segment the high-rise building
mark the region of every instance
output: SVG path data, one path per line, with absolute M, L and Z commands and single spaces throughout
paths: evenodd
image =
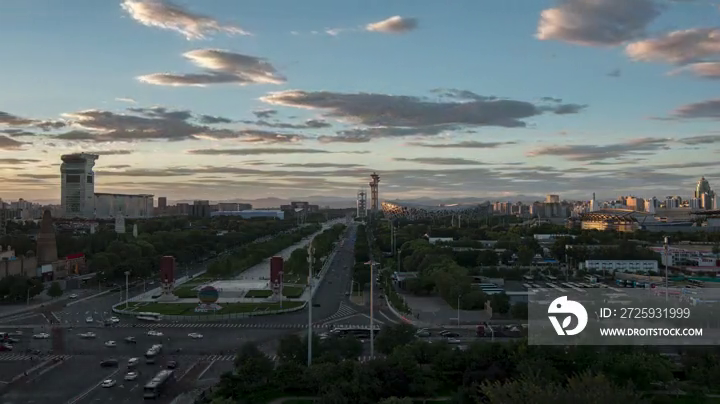
M 41 223 L 40 230 L 37 236 L 37 261 L 40 266 L 53 263 L 58 260 L 55 234 L 55 230 L 53 224 L 51 214 L 49 210 L 45 210 L 43 216 Z
M 357 198 L 357 212 L 356 214 L 358 218 L 365 218 L 367 213 L 367 195 L 365 191 L 361 189 L 361 190 L 358 191 Z
M 546 203 L 560 203 L 560 199 L 559 195 L 552 194 L 548 194 L 547 196 L 546 194 Z
M 167 198 L 165 197 L 158 197 L 158 208 L 161 210 L 165 210 L 167 207 Z
M 95 211 L 94 176 L 93 168 L 99 156 L 97 155 L 84 153 L 62 155 L 61 174 L 61 203 L 65 218 L 72 218 L 79 217 L 84 218 L 93 218 Z

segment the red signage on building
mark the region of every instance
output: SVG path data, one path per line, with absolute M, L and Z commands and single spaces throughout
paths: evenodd
M 175 266 L 176 268 L 175 259 L 173 256 L 162 256 L 160 264 L 160 278 L 161 282 L 166 283 L 174 283 L 175 279 Z
M 65 257 L 67 258 L 64 259 L 68 260 L 72 260 L 80 258 L 84 258 L 82 257 L 86 256 L 82 253 L 74 253 L 76 254 L 71 254 Z
M 271 258 L 270 265 L 270 279 L 272 284 L 282 284 L 283 264 L 284 262 L 282 257 L 276 256 Z

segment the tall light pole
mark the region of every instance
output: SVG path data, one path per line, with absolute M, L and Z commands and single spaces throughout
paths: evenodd
M 125 274 L 126 282 L 126 296 L 125 304 L 126 302 L 125 308 L 127 309 L 129 305 L 129 279 L 130 271 L 125 271 L 124 274 Z
M 308 261 L 309 265 L 308 272 L 308 285 L 309 289 L 308 306 L 308 351 L 307 364 L 308 368 L 312 365 L 312 342 L 313 338 L 312 325 L 312 316 L 313 294 L 313 273 L 314 249 L 311 242 L 308 249 Z
M 669 245 L 669 237 L 665 236 L 667 237 L 664 237 L 664 243 L 665 265 L 665 292 L 666 302 L 668 301 L 669 291 L 668 271 L 668 267 Z
M 375 281 L 374 276 L 374 272 L 375 262 L 371 260 L 370 265 L 370 278 L 371 283 L 370 290 L 370 348 L 371 358 L 374 358 L 374 333 L 375 335 L 374 328 L 375 324 L 374 323 L 374 285 Z
M 568 262 L 568 254 L 569 246 L 567 243 L 565 246 L 565 260 L 566 268 L 565 266 L 566 278 L 566 283 L 568 280 L 569 267 Z
M 457 322 L 458 328 L 460 325 L 460 307 L 461 299 L 461 295 L 459 292 L 457 300 Z

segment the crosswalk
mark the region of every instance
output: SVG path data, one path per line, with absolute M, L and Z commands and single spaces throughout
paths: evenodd
M 147 328 L 151 329 L 160 328 L 247 328 L 270 329 L 308 329 L 308 324 L 296 323 L 291 324 L 285 323 L 147 323 L 125 324 L 121 323 L 110 326 L 114 328 Z M 337 317 L 337 314 L 321 322 L 313 324 L 312 328 L 316 329 L 329 328 L 330 324 L 326 323 L 329 319 L 347 317 L 347 314 Z M 348 307 L 347 309 L 354 311 L 350 315 L 357 313 L 353 309 Z M 359 324 L 356 326 L 362 326 L 365 324 Z
M 329 321 L 346 317 L 352 316 L 359 313 L 359 312 L 348 305 L 344 301 L 340 303 L 340 306 L 337 312 L 328 318 L 324 319 L 324 321 Z
M 71 359 L 73 355 L 41 355 L 41 356 L 25 354 L 0 354 L 0 362 L 27 361 L 34 361 L 41 362 L 49 360 L 66 360 Z M 210 362 L 214 361 L 227 362 L 231 362 L 235 360 L 235 354 L 223 354 L 221 355 L 172 355 L 173 359 L 183 363 L 201 361 Z M 361 356 L 356 359 L 360 362 L 368 362 L 374 358 L 370 356 Z M 266 354 L 268 358 L 275 362 L 279 362 L 279 357 L 276 355 Z M 117 357 L 117 359 L 124 361 L 130 358 L 130 356 Z M 87 355 L 74 355 L 76 356 L 89 356 Z M 376 356 L 375 358 L 380 358 L 380 356 Z
M 50 360 L 66 360 L 71 358 L 71 355 L 36 355 L 13 353 L 6 353 L 4 354 L 0 354 L 0 362 L 21 361 L 26 361 L 35 360 L 39 362 Z

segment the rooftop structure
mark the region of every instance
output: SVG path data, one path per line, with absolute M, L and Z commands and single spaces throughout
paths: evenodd
M 450 216 L 465 215 L 471 216 L 475 215 L 479 215 L 482 209 L 479 205 L 461 205 L 457 204 L 451 205 L 441 205 L 437 206 L 416 204 L 408 202 L 403 202 L 399 201 L 391 202 L 386 201 L 382 203 L 382 209 L 386 217 L 395 218 L 402 217 L 410 219 L 434 218 Z

